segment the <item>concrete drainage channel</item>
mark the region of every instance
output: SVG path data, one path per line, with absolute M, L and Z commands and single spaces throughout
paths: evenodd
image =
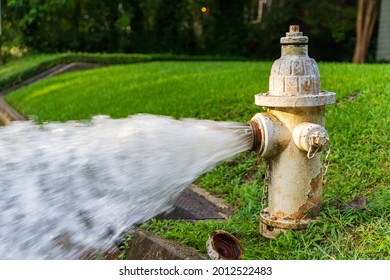
M 1 96 L 0 99 L 0 125 L 7 125 L 9 122 L 19 120 L 27 120 L 27 119 L 10 106 Z
M 143 229 L 137 229 L 132 236 L 125 253 L 126 259 L 135 260 L 198 260 L 209 259 L 209 256 L 200 254 L 193 248 L 171 240 L 167 240 Z M 174 207 L 172 211 L 168 213 L 160 215 L 155 219 L 178 219 L 192 221 L 198 220 L 225 219 L 229 213 L 229 209 L 223 200 L 213 196 L 198 186 L 193 185 L 178 196 L 174 203 Z M 13 108 L 4 100 L 3 96 L 17 89 L 42 79 L 47 78 L 67 72 L 85 70 L 95 68 L 102 65 L 88 63 L 73 63 L 65 65 L 58 65 L 16 85 L 0 92 L 0 125 L 6 125 L 13 121 L 24 121 L 28 119 L 22 115 Z M 213 250 L 219 248 L 228 252 L 238 252 L 240 258 L 242 254 L 242 248 L 239 246 L 226 247 L 226 240 L 222 239 L 226 237 L 228 242 L 235 241 L 226 233 L 222 232 L 214 233 L 216 240 L 210 239 L 207 242 L 207 248 L 209 255 L 215 255 L 215 259 L 222 257 Z M 115 246 L 105 256 L 106 259 L 119 259 L 119 248 Z M 96 256 L 87 254 L 81 258 L 85 259 L 97 258 Z
M 146 260 L 196 260 L 209 259 L 209 256 L 200 254 L 193 248 L 173 241 L 167 240 L 139 228 L 134 234 L 126 252 L 126 259 L 135 260 L 143 259 Z M 196 185 L 192 185 L 178 197 L 174 204 L 174 208 L 170 213 L 158 216 L 157 219 L 177 219 L 193 221 L 198 220 L 223 219 L 227 217 L 229 209 L 224 202 L 208 193 Z
M 214 259 L 221 259 L 222 257 L 213 247 L 228 252 L 227 258 L 232 256 L 236 259 L 231 252 L 235 253 L 239 247 L 237 256 L 242 257 L 242 249 L 240 245 L 236 246 L 230 239 L 226 242 L 223 238 L 229 234 L 222 231 L 215 231 L 215 239 L 212 233 L 211 238 L 204 243 L 209 255 L 200 254 L 197 250 L 189 246 L 187 246 L 175 241 L 165 239 L 144 229 L 137 228 L 131 235 L 131 240 L 125 250 L 124 254 L 128 260 L 201 260 L 210 259 L 210 255 Z M 195 185 L 191 185 L 188 189 L 181 193 L 174 203 L 174 206 L 171 212 L 157 216 L 156 219 L 164 219 L 194 221 L 201 220 L 224 220 L 229 214 L 229 209 L 223 200 L 213 196 L 201 188 Z M 118 259 L 120 252 L 118 246 L 113 246 L 104 257 L 106 259 Z M 96 257 L 87 255 L 81 258 L 85 259 L 97 258 Z

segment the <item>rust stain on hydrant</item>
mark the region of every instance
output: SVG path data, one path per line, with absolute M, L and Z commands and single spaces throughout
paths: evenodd
M 268 192 L 268 207 L 264 207 L 260 214 L 260 233 L 269 238 L 275 238 L 282 231 L 289 228 L 294 229 L 304 229 L 310 221 L 318 215 L 322 202 L 322 157 L 321 152 L 329 145 L 329 136 L 324 127 L 324 115 L 325 105 L 335 103 L 335 93 L 321 90 L 320 75 L 316 61 L 308 56 L 308 37 L 304 36 L 297 25 L 292 25 L 286 36 L 281 38 L 281 57 L 273 63 L 269 80 L 269 92 L 255 95 L 255 104 L 266 108 L 266 113 L 260 113 L 255 115 L 250 122 L 254 137 L 253 150 L 266 160 L 268 168 L 264 187 Z
M 322 173 L 323 172 L 319 173 L 316 177 L 311 180 L 310 184 L 312 188 L 312 191 L 315 192 L 319 189 L 322 183 Z
M 307 193 L 307 198 L 306 203 L 299 207 L 297 213 L 292 214 L 292 218 L 297 219 L 298 219 L 303 216 L 303 217 L 308 218 L 314 218 L 319 214 L 322 204 L 322 171 L 321 173 L 311 180 L 310 184 L 311 188 L 308 194 Z

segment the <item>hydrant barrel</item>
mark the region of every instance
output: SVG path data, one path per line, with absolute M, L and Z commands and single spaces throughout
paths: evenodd
M 264 107 L 267 112 L 258 114 L 250 121 L 256 123 L 262 138 L 261 145 L 256 150 L 267 162 L 269 176 L 266 183 L 268 190 L 268 207 L 262 210 L 260 214 L 260 231 L 265 237 L 274 238 L 282 231 L 289 228 L 294 229 L 304 229 L 308 223 L 318 215 L 322 202 L 322 159 L 321 150 L 327 146 L 329 139 L 328 134 L 324 127 L 324 115 L 325 105 L 335 103 L 335 93 L 321 90 L 320 74 L 316 61 L 308 56 L 308 38 L 299 31 L 299 26 L 290 26 L 290 31 L 281 40 L 282 49 L 280 58 L 273 63 L 269 80 L 269 92 L 255 95 L 255 104 Z

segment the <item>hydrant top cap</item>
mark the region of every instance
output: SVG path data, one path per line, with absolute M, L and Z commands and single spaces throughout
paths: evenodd
M 320 76 L 318 66 L 315 60 L 308 56 L 308 37 L 302 35 L 297 25 L 292 25 L 286 35 L 280 39 L 282 46 L 281 55 L 280 59 L 275 60 L 272 66 L 269 81 L 269 92 L 255 95 L 255 104 L 264 107 L 306 107 L 321 106 L 329 104 L 333 104 L 336 102 L 335 93 L 321 90 Z
M 294 45 L 299 44 L 297 45 L 303 44 L 307 44 L 309 40 L 307 36 L 303 36 L 303 33 L 299 31 L 299 25 L 290 25 L 289 30 L 290 31 L 286 33 L 286 37 L 282 37 L 279 42 L 283 45 Z

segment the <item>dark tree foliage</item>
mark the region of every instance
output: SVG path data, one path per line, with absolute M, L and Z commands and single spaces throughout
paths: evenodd
M 3 5 L 3 26 L 6 26 L 1 37 L 2 42 L 26 45 L 31 49 L 42 52 L 82 51 L 91 52 L 128 52 L 151 53 L 198 54 L 242 56 L 265 59 L 274 59 L 280 55 L 279 39 L 287 31 L 290 24 L 300 24 L 304 33 L 310 36 L 310 54 L 320 60 L 351 60 L 355 38 L 355 20 L 357 0 L 320 1 L 316 0 L 301 1 L 297 0 L 267 0 L 267 5 L 258 0 L 101 0 L 1 0 Z M 263 6 L 261 22 L 258 18 L 259 3 Z M 15 38 L 19 38 L 16 43 Z
M 253 1 L 249 0 L 235 1 L 237 0 L 216 0 L 214 1 L 210 1 L 209 5 L 210 13 L 210 19 L 206 24 L 204 34 L 205 32 L 206 49 L 210 50 L 217 54 L 230 55 L 234 54 L 237 55 L 246 55 L 245 50 L 245 38 L 247 33 L 248 27 L 244 19 L 244 9 Z

